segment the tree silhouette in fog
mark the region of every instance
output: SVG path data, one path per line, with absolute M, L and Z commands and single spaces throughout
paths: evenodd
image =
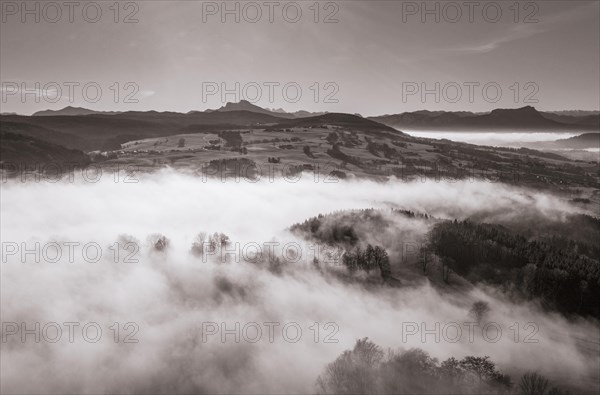
M 510 378 L 497 369 L 495 363 L 486 357 L 467 356 L 461 360 L 450 358 L 440 363 L 423 350 L 417 348 L 404 351 L 389 350 L 386 355 L 381 348 L 366 338 L 357 341 L 353 349 L 345 351 L 334 361 L 327 365 L 323 373 L 317 380 L 317 393 L 322 394 L 408 394 L 424 393 L 453 394 L 467 393 L 488 394 L 509 393 L 512 387 Z

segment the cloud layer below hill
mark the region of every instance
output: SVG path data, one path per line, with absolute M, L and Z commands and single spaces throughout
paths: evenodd
M 358 339 L 367 336 L 382 347 L 401 348 L 421 347 L 437 358 L 488 355 L 506 372 L 536 370 L 562 382 L 593 386 L 598 358 L 586 341 L 597 341 L 598 324 L 585 321 L 572 322 L 554 314 L 545 314 L 532 304 L 515 305 L 490 290 L 474 289 L 463 294 L 441 291 L 427 282 L 401 288 L 366 288 L 311 269 L 311 255 L 304 246 L 298 261 L 279 273 L 245 261 L 241 250 L 252 243 L 279 242 L 274 251 L 284 257 L 281 246 L 288 242 L 302 242 L 285 229 L 314 215 L 347 209 L 376 208 L 403 208 L 443 218 L 476 218 L 503 223 L 541 218 L 558 220 L 577 210 L 558 197 L 499 184 L 482 182 L 422 183 L 354 181 L 317 184 L 307 177 L 294 184 L 280 180 L 255 183 L 207 181 L 171 171 L 145 176 L 133 184 L 115 183 L 113 177 L 104 177 L 99 183 L 9 183 L 2 185 L 1 222 L 3 250 L 2 273 L 2 391 L 16 393 L 310 393 L 321 370 Z M 200 232 L 223 232 L 242 247 L 231 251 L 230 263 L 204 262 L 188 252 L 195 236 Z M 493 325 L 484 333 L 479 325 L 470 339 L 468 310 L 475 299 L 489 301 Z M 27 330 L 40 323 L 40 344 L 31 333 L 21 342 L 21 330 L 12 336 L 10 323 L 26 323 Z M 123 262 L 128 252 L 121 249 L 116 263 L 114 242 L 134 242 L 141 247 L 130 256 L 138 262 Z M 151 251 L 147 237 L 158 232 L 171 240 L 163 252 Z M 406 221 L 401 224 L 410 237 L 422 236 L 427 230 L 423 223 Z M 103 255 L 94 264 L 95 252 L 80 248 L 85 243 L 97 243 Z M 62 257 L 52 264 L 54 242 L 62 245 Z M 64 242 L 76 242 L 71 263 Z M 439 342 L 434 334 L 424 335 L 422 329 L 434 329 L 439 322 Z M 22 256 L 23 246 L 35 250 L 39 241 L 39 263 L 35 252 Z M 76 322 L 71 343 L 66 322 Z M 47 340 L 56 335 L 58 325 L 63 335 L 55 344 Z M 100 339 L 93 343 L 98 327 L 103 331 Z M 414 323 L 419 328 L 416 334 L 408 335 Z

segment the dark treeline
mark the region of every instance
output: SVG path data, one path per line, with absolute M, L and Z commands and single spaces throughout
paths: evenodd
M 597 302 L 600 298 L 600 265 L 597 246 L 569 239 L 563 236 L 552 236 L 542 240 L 530 240 L 499 225 L 485 224 L 454 220 L 436 224 L 430 233 L 429 246 L 425 247 L 424 255 L 432 253 L 440 257 L 443 268 L 448 268 L 473 282 L 484 282 L 495 285 L 528 298 L 539 298 L 545 307 L 559 310 L 564 313 L 575 313 L 600 318 L 600 307 Z
M 343 257 L 343 263 L 350 272 L 353 273 L 359 270 L 369 273 L 373 270 L 379 270 L 381 277 L 385 279 L 391 277 L 391 267 L 389 257 L 387 251 L 378 245 L 374 247 L 370 244 L 363 250 L 358 246 L 352 251 L 346 252 Z
M 391 209 L 392 213 L 397 215 L 401 215 L 410 218 L 435 219 L 434 218 L 434 217 L 429 215 L 425 213 L 420 213 L 409 210 L 399 209 Z
M 435 220 L 430 215 L 402 209 L 391 209 L 391 217 L 381 210 L 371 209 L 356 210 L 339 212 L 327 215 L 318 215 L 298 224 L 291 226 L 291 231 L 309 239 L 317 240 L 322 243 L 332 246 L 344 248 L 342 262 L 350 274 L 365 272 L 369 274 L 373 272 L 378 273 L 383 280 L 397 281 L 392 275 L 392 265 L 390 257 L 384 246 L 365 242 L 369 233 L 373 231 L 383 232 L 396 225 L 392 220 L 393 216 L 398 216 L 413 219 Z
M 219 134 L 218 135 L 221 139 L 225 140 L 225 146 L 237 149 L 241 148 L 242 143 L 243 139 L 240 132 L 238 131 L 221 131 L 217 133 Z
M 428 235 L 428 242 L 422 249 L 418 262 L 426 274 L 432 263 L 439 261 L 443 280 L 449 283 L 452 275 L 459 275 L 474 283 L 488 283 L 518 298 L 539 299 L 544 307 L 567 314 L 590 315 L 600 319 L 600 306 L 596 302 L 600 297 L 600 246 L 592 241 L 600 232 L 600 220 L 584 215 L 571 216 L 565 221 L 542 221 L 539 228 L 527 228 L 525 223 L 510 224 L 510 228 L 501 225 L 480 223 L 469 221 L 443 221 L 427 215 L 406 210 L 394 209 L 392 215 L 430 221 L 433 226 Z M 385 278 L 397 262 L 391 262 L 385 249 L 392 250 L 393 245 L 367 245 L 371 232 L 376 231 L 383 234 L 396 225 L 390 216 L 379 210 L 367 209 L 349 211 L 317 216 L 290 227 L 293 232 L 331 246 L 339 246 L 345 249 L 343 263 L 350 272 L 362 271 L 369 272 L 378 267 Z
M 487 357 L 467 356 L 460 360 L 453 358 L 440 362 L 421 349 L 412 349 L 404 352 L 390 350 L 386 353 L 378 346 L 366 338 L 357 341 L 353 349 L 345 351 L 334 361 L 326 366 L 325 370 L 317 380 L 317 393 L 322 394 L 525 394 L 539 395 L 568 393 L 556 387 L 551 388 L 550 383 L 541 375 L 534 373 L 525 373 L 516 386 L 513 384 L 510 377 L 498 370 L 494 362 Z
M 338 159 L 349 164 L 356 165 L 354 166 L 360 167 L 363 165 L 359 157 L 352 156 L 347 154 L 341 151 L 339 143 L 333 143 L 332 148 L 327 150 L 326 153 L 334 159 Z
M 395 148 L 391 147 L 386 143 L 379 143 L 375 142 L 368 138 L 367 139 L 367 150 L 375 156 L 380 157 L 382 156 L 387 159 L 402 159 L 401 155 L 398 152 Z
M 292 232 L 301 234 L 306 237 L 316 239 L 328 245 L 335 245 L 339 243 L 347 244 L 350 246 L 355 246 L 360 239 L 351 223 L 342 223 L 345 221 L 336 221 L 330 226 L 324 226 L 327 219 L 327 217 L 321 214 L 316 217 L 313 217 L 301 223 L 292 225 L 290 229 Z
M 312 238 L 329 245 L 336 245 L 343 244 L 347 247 L 352 247 L 356 246 L 364 235 L 359 233 L 358 229 L 363 229 L 366 225 L 381 232 L 394 224 L 382 211 L 374 209 L 361 209 L 334 213 L 326 215 L 320 214 L 318 216 L 310 218 L 301 223 L 295 224 L 290 227 L 290 230 L 305 237 Z M 418 213 L 409 210 L 395 209 L 391 209 L 391 214 L 409 218 L 432 219 L 434 218 L 426 214 Z

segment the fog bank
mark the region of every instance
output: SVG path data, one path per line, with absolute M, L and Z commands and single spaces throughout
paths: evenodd
M 312 255 L 303 249 L 299 260 L 277 273 L 262 265 L 246 262 L 243 255 L 234 251 L 230 263 L 220 263 L 213 255 L 204 260 L 190 253 L 190 247 L 199 232 L 221 232 L 242 246 L 277 241 L 276 254 L 285 259 L 280 247 L 287 242 L 304 243 L 288 231 L 289 226 L 321 213 L 364 208 L 401 208 L 444 218 L 471 218 L 502 223 L 539 218 L 559 220 L 578 209 L 555 196 L 490 182 L 393 182 L 352 181 L 315 184 L 309 177 L 294 184 L 281 180 L 252 183 L 201 179 L 169 170 L 141 177 L 137 183 L 117 183 L 109 176 L 99 182 L 27 183 L 12 182 L 2 185 L 1 229 L 3 249 L 1 294 L 3 331 L 1 391 L 12 393 L 311 393 L 322 369 L 359 338 L 368 337 L 385 348 L 421 348 L 438 358 L 489 355 L 507 373 L 534 369 L 558 381 L 592 388 L 597 381 L 598 323 L 581 320 L 573 323 L 557 314 L 545 314 L 532 303 L 514 305 L 491 290 L 474 289 L 463 294 L 440 291 L 426 281 L 414 286 L 366 288 L 357 283 L 347 283 L 311 267 Z M 43 247 L 55 242 L 98 243 L 103 254 L 95 263 L 76 246 L 72 263 L 64 253 L 56 263 L 47 261 L 52 249 Z M 488 320 L 496 325 L 484 334 L 479 326 L 471 340 L 463 323 L 472 321 L 467 312 L 475 300 L 485 300 L 492 306 Z M 55 343 L 46 340 L 56 332 L 52 326 L 37 344 L 33 335 L 8 334 L 7 322 L 26 323 L 28 329 L 54 322 L 62 328 L 63 336 Z M 116 263 L 112 246 L 116 241 L 136 243 L 135 262 L 124 262 L 122 250 Z M 102 336 L 96 343 L 85 339 L 80 328 L 92 322 L 102 328 Z M 423 236 L 428 229 L 421 223 L 406 221 L 401 223 L 410 238 Z M 153 249 L 148 236 L 163 234 L 170 240 L 164 251 Z M 434 330 L 436 323 L 449 329 L 437 342 L 435 334 L 422 336 L 421 325 Z M 20 248 L 34 246 L 39 241 L 42 252 L 23 255 Z M 71 343 L 65 322 L 79 322 Z M 463 326 L 463 334 L 455 341 L 454 325 Z M 418 334 L 406 335 L 413 322 L 420 328 Z M 223 336 L 221 324 L 236 333 Z M 20 250 L 8 254 L 9 243 Z M 520 329 L 518 336 L 510 327 L 517 323 Z M 269 337 L 268 325 L 274 325 L 273 336 Z M 496 341 L 495 328 L 503 332 Z M 538 330 L 525 329 L 532 322 Z M 120 329 L 116 340 L 113 324 Z

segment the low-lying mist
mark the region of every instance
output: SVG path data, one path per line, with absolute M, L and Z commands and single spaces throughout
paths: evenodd
M 478 145 L 515 147 L 522 143 L 531 143 L 538 142 L 553 141 L 575 137 L 579 133 L 565 132 L 542 132 L 536 131 L 526 132 L 509 132 L 501 131 L 495 132 L 491 131 L 483 132 L 468 132 L 446 131 L 441 131 L 407 130 L 403 129 L 401 130 L 412 136 L 425 138 L 444 139 Z
M 315 381 L 326 365 L 360 338 L 368 337 L 383 348 L 421 348 L 437 358 L 489 355 L 503 371 L 517 378 L 525 371 L 537 371 L 560 383 L 590 391 L 598 390 L 598 322 L 544 312 L 535 302 L 515 304 L 494 290 L 480 287 L 463 291 L 437 287 L 425 279 L 399 287 L 366 287 L 313 267 L 314 248 L 288 230 L 291 225 L 317 215 L 341 210 L 374 208 L 386 213 L 392 208 L 410 210 L 440 218 L 468 218 L 504 224 L 541 220 L 559 221 L 579 210 L 560 197 L 490 182 L 391 182 L 351 181 L 315 184 L 309 176 L 297 182 L 209 181 L 171 170 L 139 177 L 139 183 L 115 183 L 113 177 L 104 177 L 98 182 L 9 182 L 2 185 L 1 216 L 2 392 L 15 393 L 314 393 Z M 200 257 L 189 251 L 199 232 L 223 232 L 233 244 L 226 263 L 216 255 Z M 270 244 L 280 261 L 291 260 L 282 271 L 248 259 L 248 246 Z M 399 243 L 420 242 L 429 229 L 423 220 L 402 221 Z M 468 312 L 475 300 L 489 303 L 488 330 L 475 325 L 472 338 L 465 323 L 474 321 Z M 295 242 L 303 248 L 290 257 L 283 246 Z M 89 243 L 99 246 L 102 256 L 81 247 Z M 140 247 L 129 250 L 114 246 L 116 242 Z M 40 323 L 40 343 L 36 342 L 35 323 Z M 167 237 L 157 249 L 157 234 Z M 56 244 L 61 245 L 62 255 L 55 259 Z M 52 343 L 59 326 L 63 337 Z M 72 254 L 63 246 L 75 241 Z M 74 323 L 72 341 L 67 323 Z M 31 333 L 23 335 L 22 322 Z

